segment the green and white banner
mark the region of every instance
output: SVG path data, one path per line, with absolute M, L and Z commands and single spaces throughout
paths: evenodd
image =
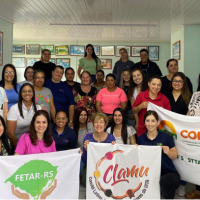
M 62 199 L 78 199 L 79 191 L 79 181 L 80 159 L 81 155 L 78 153 L 79 149 L 50 153 L 39 154 L 18 156 L 0 156 L 0 199 Z
M 159 117 L 159 124 L 158 129 L 162 131 L 168 132 L 173 138 L 178 152 L 178 158 L 173 161 L 176 168 L 182 180 L 184 180 L 195 184 L 200 185 L 200 128 L 200 117 L 195 116 L 191 116 L 181 115 L 164 109 L 149 102 L 147 110 L 153 110 L 157 112 Z

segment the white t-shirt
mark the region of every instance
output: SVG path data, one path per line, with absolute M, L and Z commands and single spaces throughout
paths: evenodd
M 127 126 L 127 135 L 128 133 L 127 138 L 127 144 L 131 144 L 130 137 L 135 134 L 136 134 L 136 130 L 131 126 Z M 117 145 L 118 144 L 124 144 L 122 138 L 120 137 L 115 137 L 114 132 L 113 134 L 116 140 Z M 106 132 L 109 133 L 111 133 L 111 127 L 109 127 Z
M 138 94 L 137 89 L 137 87 L 134 87 L 133 90 L 133 94 L 132 98 L 135 100 Z
M 200 91 L 193 93 L 192 97 L 188 106 L 189 112 L 190 112 L 190 116 L 200 116 Z
M 29 130 L 30 124 L 34 114 L 35 114 L 33 104 L 31 107 L 29 111 L 28 110 L 22 101 L 22 110 L 24 118 L 21 117 L 18 107 L 18 103 L 12 106 L 11 107 L 7 115 L 7 120 L 10 121 L 17 121 L 15 132 L 15 135 L 18 140 L 23 133 L 27 133 Z M 41 110 L 41 106 L 37 105 L 36 106 L 37 110 Z
M 7 96 L 4 88 L 2 87 L 0 87 L 0 116 L 4 117 L 3 116 L 3 114 L 4 104 L 6 102 L 8 102 Z

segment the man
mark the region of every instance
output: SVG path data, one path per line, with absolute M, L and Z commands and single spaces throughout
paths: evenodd
M 67 69 L 66 67 L 65 74 L 66 79 L 65 83 L 72 89 L 78 85 L 79 85 L 81 84 L 73 80 L 74 79 L 75 73 L 74 69 L 70 67 L 68 67 Z
M 50 89 L 53 95 L 54 102 L 56 110 L 56 112 L 60 111 L 61 110 L 65 111 L 67 114 L 69 119 L 68 126 L 72 127 L 73 126 L 74 108 L 74 97 L 71 89 L 68 85 L 61 81 L 62 77 L 64 73 L 64 69 L 62 66 L 58 65 L 56 66 L 55 66 L 52 72 L 52 78 L 48 80 L 45 81 L 44 86 Z
M 142 49 L 140 52 L 140 55 L 141 61 L 135 64 L 134 66 L 135 68 L 139 68 L 142 69 L 147 76 L 148 78 L 155 74 L 160 75 L 158 76 L 162 76 L 162 73 L 160 69 L 156 63 L 149 60 L 149 55 L 147 50 L 146 49 Z

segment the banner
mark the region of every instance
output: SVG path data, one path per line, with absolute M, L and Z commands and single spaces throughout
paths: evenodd
M 160 199 L 160 186 L 159 186 L 161 167 L 161 148 L 157 146 L 151 146 L 153 147 L 145 146 L 125 145 L 115 145 L 99 143 L 94 143 L 90 142 L 88 146 L 87 159 L 87 164 L 86 197 L 88 199 L 146 199 Z
M 149 102 L 147 110 L 153 110 L 157 112 L 159 117 L 159 124 L 158 129 L 169 133 L 173 137 L 178 153 L 178 158 L 173 161 L 176 168 L 182 180 L 184 180 L 195 184 L 200 185 L 200 128 L 200 117 L 182 115 L 166 110 Z
M 79 149 L 72 150 L 50 153 L 36 154 L 32 155 L 10 156 L 0 156 L 0 199 L 62 199 L 78 199 L 79 191 L 79 181 L 80 159 L 81 155 L 78 153 Z

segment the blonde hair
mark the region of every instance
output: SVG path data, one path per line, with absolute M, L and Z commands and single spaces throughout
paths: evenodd
M 131 76 L 131 71 L 128 69 L 124 69 L 122 73 L 121 72 L 120 84 L 119 82 L 119 87 L 124 90 L 125 86 L 123 78 L 124 72 L 128 72 L 130 76 L 129 85 L 131 83 L 132 75 Z
M 119 54 L 121 50 L 124 50 L 127 54 L 127 59 L 130 60 L 129 57 L 128 53 L 126 48 L 120 48 L 119 52 Z M 121 61 L 123 59 L 120 57 L 119 61 Z
M 93 126 L 95 124 L 93 123 L 97 120 L 99 120 L 103 118 L 104 121 L 106 126 L 108 125 L 109 121 L 107 116 L 106 115 L 106 114 L 99 112 L 97 112 L 93 114 L 91 119 L 92 121 Z

